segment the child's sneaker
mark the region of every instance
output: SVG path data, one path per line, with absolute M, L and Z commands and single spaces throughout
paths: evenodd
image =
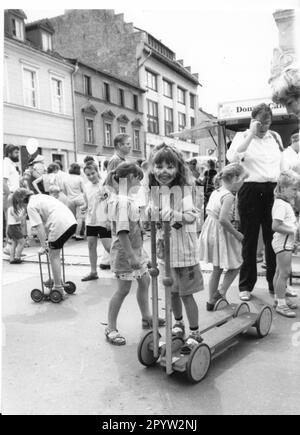
M 289 297 L 297 297 L 297 293 L 293 288 L 292 286 L 287 286 L 286 292 L 286 296 Z
M 286 305 L 292 310 L 297 309 L 298 307 L 298 305 L 294 303 L 287 298 L 286 299 Z M 278 305 L 278 301 L 276 300 L 275 299 L 273 307 L 276 308 Z
M 180 350 L 182 354 L 186 355 L 190 354 L 194 347 L 203 342 L 203 338 L 201 336 L 199 331 L 191 331 L 190 334 L 185 343 Z
M 183 338 L 185 334 L 185 326 L 183 321 L 176 321 L 172 328 L 172 336 L 174 337 L 178 337 Z
M 296 317 L 296 313 L 290 309 L 287 305 L 281 305 L 280 307 L 278 304 L 275 311 L 279 314 L 285 317 L 291 318 L 295 318 Z

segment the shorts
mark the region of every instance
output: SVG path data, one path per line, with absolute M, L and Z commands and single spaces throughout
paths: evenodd
M 7 234 L 8 238 L 14 241 L 17 241 L 23 238 L 24 238 L 23 231 L 22 233 L 22 228 L 21 224 L 15 224 L 11 225 L 8 225 Z
M 171 268 L 171 276 L 173 279 L 173 283 L 171 289 L 171 293 L 179 293 L 179 296 L 182 297 L 190 295 L 205 289 L 204 286 L 203 278 L 199 263 L 192 266 Z
M 277 254 L 284 251 L 292 251 L 294 250 L 294 246 L 295 240 L 294 242 L 294 237 L 290 235 L 283 235 L 284 234 L 281 235 L 275 239 L 272 240 L 272 247 L 275 253 L 276 254 Z
M 111 238 L 111 231 L 101 226 L 91 226 L 87 225 L 86 228 L 86 236 L 89 237 L 100 237 L 100 239 L 105 238 Z
M 126 281 L 133 281 L 134 279 L 138 279 L 140 278 L 147 273 L 148 275 L 148 270 L 147 263 L 143 263 L 139 269 L 133 270 L 130 272 L 121 273 L 117 272 L 115 274 L 116 278 Z
M 74 224 L 59 237 L 56 241 L 52 242 L 52 241 L 48 243 L 50 249 L 61 249 L 67 240 L 76 232 L 77 224 Z

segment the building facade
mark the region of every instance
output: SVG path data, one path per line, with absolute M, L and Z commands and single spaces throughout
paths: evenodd
M 125 23 L 123 14 L 115 14 L 113 10 L 68 10 L 63 15 L 49 19 L 55 31 L 54 36 L 54 47 L 62 56 L 70 58 L 77 58 L 80 62 L 92 65 L 133 85 L 145 89 L 142 99 L 143 123 L 146 130 L 146 148 L 148 153 L 156 145 L 161 142 L 174 143 L 184 154 L 186 158 L 198 155 L 198 146 L 190 141 L 176 140 L 171 137 L 171 133 L 197 124 L 198 118 L 198 101 L 197 90 L 199 85 L 198 74 L 192 74 L 190 68 L 183 66 L 183 61 L 178 61 L 174 52 L 148 33 L 140 29 L 135 28 L 132 23 Z
M 26 16 L 21 10 L 5 10 L 4 62 L 4 95 L 3 122 L 4 144 L 14 144 L 20 146 L 21 163 L 23 171 L 26 166 L 29 155 L 26 149 L 26 143 L 29 138 L 36 138 L 39 144 L 39 151 L 45 158 L 45 163 L 48 164 L 57 159 L 61 160 L 65 168 L 76 159 L 74 147 L 74 130 L 72 77 L 75 67 L 52 50 L 53 26 L 46 20 L 26 26 L 25 22 Z
M 131 159 L 143 159 L 145 155 L 145 139 L 142 109 L 142 97 L 143 91 L 139 88 L 102 71 L 97 67 L 74 61 L 76 65 L 76 73 L 74 77 L 75 112 L 76 140 L 77 157 L 80 164 L 86 155 L 96 155 L 99 163 L 110 158 L 114 151 L 113 138 L 120 133 L 127 133 L 131 138 L 132 144 Z

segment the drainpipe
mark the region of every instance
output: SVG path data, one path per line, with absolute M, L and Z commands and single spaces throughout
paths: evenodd
M 72 98 L 73 113 L 74 119 L 73 123 L 74 143 L 74 150 L 75 162 L 77 162 L 77 133 L 76 116 L 75 97 L 74 77 L 77 72 L 79 68 L 78 65 L 78 61 L 76 61 L 75 68 L 73 72 L 71 74 L 71 78 Z

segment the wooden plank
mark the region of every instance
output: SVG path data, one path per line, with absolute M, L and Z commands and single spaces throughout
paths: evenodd
M 215 328 L 203 334 L 204 343 L 206 343 L 210 348 L 212 353 L 214 353 L 217 347 L 221 346 L 227 342 L 231 340 L 236 336 L 246 330 L 251 326 L 254 325 L 257 319 L 257 314 L 250 313 L 246 313 L 238 317 L 229 321 L 225 324 L 219 327 L 220 328 Z
M 211 329 L 212 329 L 231 319 L 233 316 L 235 309 L 237 306 L 237 304 L 231 304 L 227 307 L 219 311 L 209 313 L 209 317 L 205 318 L 202 322 L 200 320 L 199 327 L 200 334 L 203 334 Z

